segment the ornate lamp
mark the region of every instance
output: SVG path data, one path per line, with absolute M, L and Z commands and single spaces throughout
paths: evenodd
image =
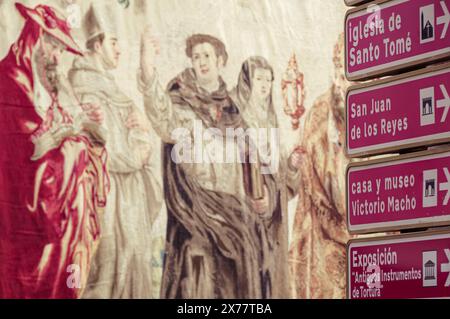
M 283 107 L 285 114 L 292 118 L 292 125 L 294 130 L 298 130 L 300 122 L 300 118 L 304 115 L 305 111 L 304 102 L 305 95 L 304 84 L 304 75 L 298 70 L 298 66 L 296 57 L 295 52 L 291 58 L 282 79 L 281 84 L 284 103 L 284 107 Z

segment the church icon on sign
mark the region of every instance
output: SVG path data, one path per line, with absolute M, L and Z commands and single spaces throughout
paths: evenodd
M 423 12 L 421 17 L 422 29 L 422 34 L 421 38 L 422 40 L 426 40 L 432 38 L 434 38 L 434 28 L 429 20 L 428 19 L 425 23 L 424 16 L 424 15 Z
M 420 8 L 420 43 L 422 44 L 434 41 L 435 39 L 435 27 L 434 23 L 435 19 L 434 4 L 432 4 Z

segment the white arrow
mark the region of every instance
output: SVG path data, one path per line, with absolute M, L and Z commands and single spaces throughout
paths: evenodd
M 439 25 L 444 24 L 444 26 L 443 30 L 441 34 L 441 39 L 444 39 L 446 35 L 449 26 L 450 20 L 450 13 L 444 1 L 440 1 L 441 6 L 443 11 L 444 11 L 444 15 L 437 18 L 437 24 Z
M 445 122 L 449 111 L 450 105 L 450 98 L 445 86 L 442 83 L 440 86 L 441 91 L 444 96 L 444 99 L 438 100 L 437 103 L 437 108 L 445 108 L 441 119 L 441 123 Z
M 445 252 L 448 262 L 449 263 L 441 264 L 441 272 L 445 273 L 449 273 L 445 284 L 445 287 L 449 287 L 450 285 L 450 249 L 445 249 Z
M 448 205 L 448 203 L 450 199 L 450 173 L 448 169 L 445 166 L 444 171 L 447 181 L 448 182 L 442 183 L 439 186 L 439 190 L 442 191 L 447 191 L 443 204 L 444 206 Z

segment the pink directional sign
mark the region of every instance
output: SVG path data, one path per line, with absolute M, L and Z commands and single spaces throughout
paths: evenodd
M 350 241 L 347 250 L 348 257 L 347 294 L 350 299 L 381 299 L 434 298 L 450 298 L 450 233 L 446 232 L 424 232 L 413 235 L 394 236 L 377 239 Z
M 450 58 L 450 32 L 449 28 L 450 18 L 450 0 L 392 0 L 390 1 L 378 1 L 373 4 L 352 10 L 347 14 L 345 26 L 346 32 L 346 74 L 349 80 L 359 80 L 395 72 L 412 66 L 426 64 L 439 60 Z
M 366 86 L 350 88 L 347 95 L 346 110 L 346 151 L 350 157 L 375 154 L 417 146 L 450 142 L 450 116 L 449 112 L 450 104 L 450 64 L 445 64 L 441 66 L 407 74 L 386 80 L 376 81 Z
M 350 165 L 347 171 L 347 210 L 349 231 L 353 233 L 362 233 L 410 228 L 416 228 L 434 225 L 450 225 L 450 149 L 427 152 L 368 162 L 362 164 Z

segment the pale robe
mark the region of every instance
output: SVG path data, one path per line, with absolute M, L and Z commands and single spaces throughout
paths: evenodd
M 100 244 L 92 266 L 84 298 L 152 298 L 152 224 L 160 211 L 162 203 L 161 186 L 154 175 L 147 155 L 155 151 L 152 147 L 150 136 L 136 129 L 128 129 L 124 124 L 132 110 L 139 111 L 132 100 L 126 96 L 116 84 L 112 75 L 96 68 L 90 56 L 75 60 L 69 76 L 75 92 L 82 102 L 100 105 L 104 113 L 105 119 L 103 125 L 106 137 L 106 145 L 109 155 L 108 169 L 111 177 L 111 189 L 102 223 L 102 228 Z

